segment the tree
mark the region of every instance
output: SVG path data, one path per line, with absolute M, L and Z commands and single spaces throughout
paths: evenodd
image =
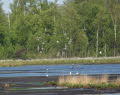
M 120 53 L 120 33 L 118 32 L 120 29 L 119 25 L 120 23 L 120 0 L 65 0 L 63 5 L 62 3 L 62 5 L 57 4 L 57 0 L 54 2 L 50 2 L 47 0 L 14 0 L 12 4 L 11 5 L 11 12 L 7 16 L 2 9 L 2 4 L 0 4 L 0 50 L 1 54 L 0 57 L 3 58 L 13 58 L 18 57 L 18 56 L 15 55 L 19 54 L 19 57 L 20 58 L 31 58 L 52 57 L 91 57 L 108 56 L 119 55 Z M 19 53 L 19 51 L 24 51 L 22 50 L 26 51 L 20 54 Z
M 112 21 L 114 28 L 114 37 L 115 35 L 114 40 L 115 38 L 114 43 L 114 56 L 116 56 L 116 50 L 117 46 L 116 48 L 117 44 L 116 41 L 117 43 L 116 39 L 117 41 L 117 33 L 118 25 L 120 18 L 120 0 L 106 0 L 108 7 L 107 5 L 108 9 L 108 10 L 111 16 Z
M 2 4 L 0 0 L 0 49 L 1 47 L 0 52 L 0 58 L 5 58 L 6 56 L 5 52 L 6 52 L 4 48 L 4 46 L 5 48 L 7 44 L 8 46 L 8 41 L 10 41 L 6 39 L 9 39 L 7 37 L 8 29 L 7 16 L 4 12 L 2 8 Z

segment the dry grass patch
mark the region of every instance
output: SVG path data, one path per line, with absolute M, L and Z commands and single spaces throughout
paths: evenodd
M 92 58 L 53 58 L 49 59 L 51 58 L 47 59 L 32 59 L 28 60 L 30 59 L 26 60 L 19 60 L 21 59 L 17 60 L 0 60 L 0 67 L 14 67 L 18 66 L 31 65 L 44 65 L 42 64 L 46 65 L 45 64 L 49 65 L 56 64 L 69 64 L 67 63 L 72 64 L 81 64 L 79 63 L 84 64 L 105 64 L 116 63 L 120 63 L 120 58 L 118 57 L 119 58 L 113 57 L 109 57 L 103 58 L 105 57 L 101 58 L 96 58 L 90 57 Z
M 119 77 L 113 82 L 117 85 L 119 85 L 120 83 L 120 77 Z
M 63 76 L 59 78 L 58 83 L 59 86 L 65 86 L 71 88 L 88 88 L 103 89 L 120 89 L 120 78 L 118 78 L 115 80 L 110 81 L 109 78 L 109 76 L 107 75 L 102 75 L 101 77 L 89 76 L 85 76 L 81 75 L 79 76 Z
M 78 84 L 84 85 L 91 84 L 96 84 L 107 83 L 108 81 L 108 75 L 104 75 L 100 78 L 97 78 L 89 76 L 83 75 L 85 76 L 63 76 L 59 78 L 58 83 L 59 85 L 66 84 L 66 83 L 68 84 L 77 85 L 75 84 L 79 85 Z

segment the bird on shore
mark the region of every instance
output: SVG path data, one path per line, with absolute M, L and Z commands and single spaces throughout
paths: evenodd
M 48 75 L 47 73 L 46 77 L 50 76 Z
M 78 73 L 77 71 L 76 75 L 80 74 Z
M 71 71 L 70 74 L 71 75 L 72 75 Z
M 46 77 L 50 76 L 48 74 L 48 69 L 46 69 Z

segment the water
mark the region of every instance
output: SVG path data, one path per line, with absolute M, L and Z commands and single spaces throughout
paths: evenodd
M 72 66 L 71 64 L 69 65 L 40 65 L 30 66 L 14 67 L 0 67 L 0 77 L 14 77 L 29 76 L 54 76 L 69 75 L 70 73 L 70 71 L 72 75 L 81 74 L 91 75 L 96 74 L 120 74 L 120 64 L 109 64 L 93 65 L 78 65 Z
M 70 71 L 72 75 L 81 74 L 87 75 L 100 74 L 120 74 L 120 64 L 110 64 L 92 65 L 74 65 L 74 66 L 70 64 L 71 65 L 37 65 L 31 66 L 13 67 L 0 67 L 0 77 L 13 77 L 30 76 L 57 76 L 66 75 L 70 75 Z M 6 90 L 2 90 L 1 88 L 0 93 L 2 95 L 16 95 L 15 93 L 17 93 L 17 95 L 93 95 L 93 94 L 78 94 L 80 93 L 79 91 L 83 91 L 83 89 L 78 89 L 78 92 L 77 90 L 73 89 L 62 88 L 50 87 L 49 88 L 43 87 L 44 88 L 40 87 L 39 89 L 38 85 L 39 85 L 42 86 L 43 84 L 39 82 L 40 83 L 35 82 L 33 83 L 29 83 L 29 85 L 37 85 L 34 89 L 34 87 L 26 88 L 19 88 L 19 90 L 13 87 L 13 88 Z M 95 95 L 120 95 L 120 93 L 116 94 L 94 94 Z M 21 83 L 15 83 L 14 81 L 14 84 L 21 85 Z M 26 84 L 28 83 L 26 82 L 25 82 Z M 3 81 L 2 83 L 4 84 Z M 60 93 L 62 94 L 59 94 Z

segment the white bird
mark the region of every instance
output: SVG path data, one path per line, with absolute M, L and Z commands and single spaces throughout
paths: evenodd
M 70 74 L 71 75 L 72 75 L 71 71 Z
M 47 73 L 46 77 L 48 77 L 48 69 L 46 69 L 46 75 Z
M 77 71 L 76 75 L 80 74 L 78 73 Z

